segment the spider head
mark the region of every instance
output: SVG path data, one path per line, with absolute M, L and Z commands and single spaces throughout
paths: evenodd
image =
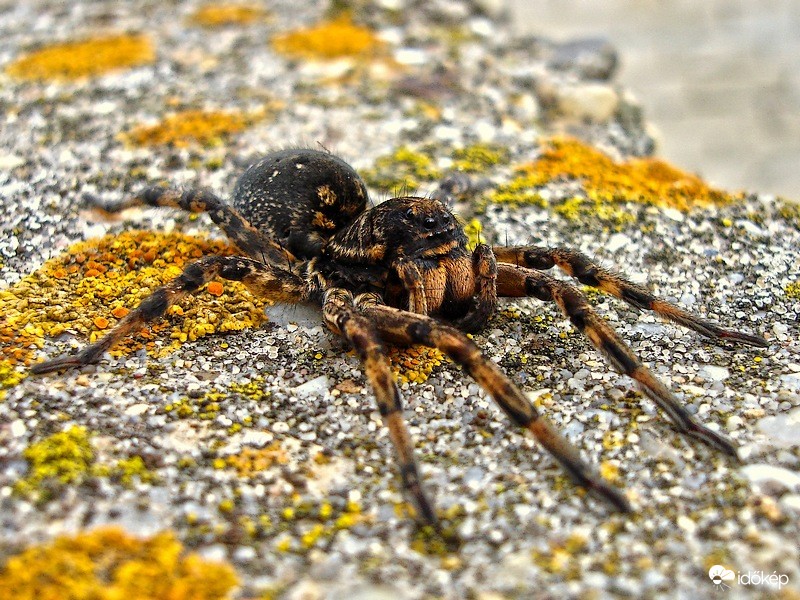
M 438 200 L 414 197 L 402 197 L 390 199 L 363 213 L 348 227 L 336 234 L 327 245 L 323 254 L 335 259 L 375 264 L 402 256 L 410 258 L 432 258 L 466 250 L 467 239 L 462 227 L 446 206 Z
M 388 249 L 407 256 L 431 256 L 447 254 L 456 247 L 465 245 L 466 239 L 462 228 L 452 213 L 439 200 L 414 197 L 403 197 L 387 200 L 373 210 L 375 221 L 383 235 L 385 243 Z

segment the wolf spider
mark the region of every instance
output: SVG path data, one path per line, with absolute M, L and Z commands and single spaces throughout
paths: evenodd
M 515 425 L 527 430 L 559 461 L 575 482 L 623 513 L 631 510 L 628 500 L 581 459 L 578 452 L 540 413 L 512 381 L 464 334 L 482 328 L 496 311 L 498 297 L 532 297 L 556 303 L 576 329 L 584 333 L 615 369 L 635 380 L 681 432 L 736 458 L 736 448 L 729 439 L 699 423 L 637 357 L 606 321 L 597 314 L 578 288 L 541 271 L 556 266 L 582 283 L 615 296 L 640 309 L 647 309 L 712 339 L 767 347 L 763 338 L 722 328 L 656 297 L 647 290 L 598 265 L 576 250 L 530 246 L 492 247 L 481 243 L 470 253 L 464 229 L 443 203 L 433 198 L 398 197 L 367 209 L 367 189 L 355 171 L 340 159 L 322 150 L 285 150 L 269 154 L 246 171 L 237 182 L 230 206 L 210 191 L 149 186 L 135 197 L 101 207 L 113 212 L 135 205 L 165 206 L 206 213 L 240 249 L 244 256 L 207 256 L 186 267 L 180 275 L 156 290 L 104 337 L 78 352 L 33 365 L 34 374 L 93 364 L 114 344 L 163 315 L 166 310 L 216 277 L 242 282 L 254 295 L 275 301 L 318 305 L 328 328 L 348 341 L 362 361 L 396 454 L 403 486 L 423 523 L 437 524 L 436 513 L 422 485 L 411 439 L 403 419 L 400 393 L 387 361 L 384 344 L 421 344 L 439 349 L 462 367 L 489 393 Z

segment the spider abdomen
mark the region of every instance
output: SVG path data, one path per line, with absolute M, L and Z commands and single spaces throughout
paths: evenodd
M 232 198 L 232 206 L 256 228 L 299 258 L 309 258 L 316 256 L 329 238 L 349 223 L 366 208 L 367 198 L 366 186 L 354 169 L 341 159 L 327 152 L 307 149 L 290 149 L 269 153 L 245 171 L 236 183 Z

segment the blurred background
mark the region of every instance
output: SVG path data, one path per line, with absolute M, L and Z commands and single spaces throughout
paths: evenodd
M 507 0 L 516 32 L 539 35 L 559 41 L 588 36 L 607 38 L 618 50 L 621 65 L 616 79 L 635 94 L 642 104 L 647 118 L 658 129 L 659 155 L 685 169 L 699 173 L 711 182 L 729 189 L 744 189 L 779 194 L 800 202 L 800 0 L 583 0 Z

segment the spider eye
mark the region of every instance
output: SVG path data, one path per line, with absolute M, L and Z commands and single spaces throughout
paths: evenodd
M 436 224 L 436 220 L 432 217 L 428 216 L 423 221 L 423 226 L 427 229 L 431 229 L 435 228 Z
M 407 219 L 413 219 L 415 215 L 413 209 L 409 208 L 406 212 L 405 215 Z

